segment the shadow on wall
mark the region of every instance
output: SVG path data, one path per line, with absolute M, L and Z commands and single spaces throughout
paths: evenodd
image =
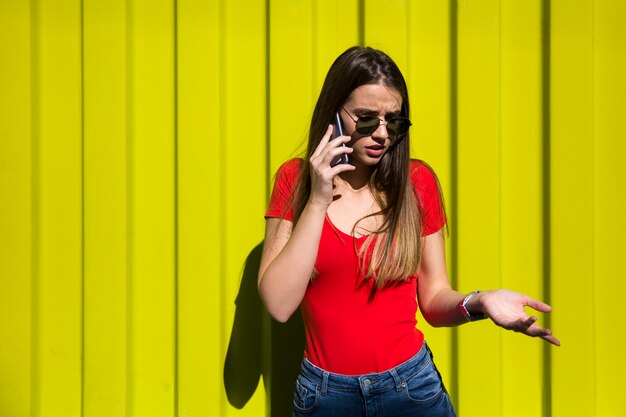
M 261 375 L 269 395 L 271 417 L 282 417 L 291 415 L 293 392 L 296 378 L 299 372 L 304 346 L 304 333 L 300 310 L 295 313 L 287 323 L 282 324 L 270 319 L 268 314 L 258 293 L 257 278 L 263 246 L 263 241 L 250 252 L 246 259 L 239 291 L 235 302 L 236 308 L 233 327 L 224 366 L 224 386 L 230 404 L 237 408 L 243 408 L 256 390 Z M 269 332 L 263 331 L 265 323 L 271 323 Z M 269 341 L 263 339 L 270 337 Z M 270 347 L 270 353 L 266 351 Z

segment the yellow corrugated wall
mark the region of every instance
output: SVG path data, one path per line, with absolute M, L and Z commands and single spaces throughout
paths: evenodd
M 268 320 L 256 293 L 256 270 L 264 227 L 263 215 L 275 170 L 281 162 L 303 150 L 309 118 L 326 70 L 341 50 L 358 43 L 386 49 L 405 73 L 412 97 L 413 155 L 429 162 L 440 174 L 450 219 L 449 265 L 453 282 L 460 291 L 509 287 L 552 302 L 554 313 L 542 319 L 564 343 L 560 349 L 480 322 L 456 330 L 431 328 L 420 321 L 461 416 L 625 417 L 620 400 L 624 391 L 625 355 L 623 239 L 626 234 L 626 139 L 624 117 L 626 90 L 626 3 L 621 0 L 276 0 L 0 0 L 0 417 L 289 416 L 291 389 L 303 343 L 299 316 L 282 326 Z

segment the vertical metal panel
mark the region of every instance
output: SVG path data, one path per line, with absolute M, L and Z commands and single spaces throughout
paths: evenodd
M 131 144 L 129 174 L 131 195 L 130 210 L 130 312 L 129 369 L 131 377 L 129 389 L 128 415 L 170 416 L 175 406 L 175 261 L 175 159 L 174 100 L 175 96 L 174 75 L 174 4 L 170 1 L 149 1 L 137 0 L 130 4 L 130 44 L 132 61 L 128 80 L 132 87 L 130 137 Z
M 500 5 L 497 0 L 476 2 L 464 1 L 458 4 L 458 177 L 458 224 L 453 225 L 458 232 L 458 289 L 467 292 L 477 289 L 501 287 L 502 259 L 502 245 L 500 233 L 502 222 L 501 192 L 502 188 L 501 99 L 501 30 Z M 501 368 L 502 346 L 501 333 L 487 321 L 459 328 L 459 393 L 458 402 L 459 410 L 464 416 L 500 415 L 502 411 L 502 379 Z M 483 386 L 490 386 L 489 400 L 485 400 Z M 477 377 L 481 379 L 481 385 L 474 384 Z
M 223 285 L 223 223 L 220 219 L 223 206 L 221 201 L 222 189 L 223 144 L 227 139 L 221 134 L 224 114 L 221 104 L 224 72 L 221 52 L 225 47 L 223 43 L 220 2 L 178 0 L 177 72 L 178 92 L 178 232 L 179 250 L 178 269 L 179 273 L 178 308 L 179 327 L 178 348 L 179 380 L 178 389 L 179 400 L 178 415 L 216 416 L 225 414 L 226 401 L 223 394 L 223 371 L 227 331 L 222 324 L 224 312 Z
M 542 80 L 541 5 L 540 1 L 526 2 L 505 2 L 501 3 L 500 105 L 501 183 L 500 196 L 501 218 L 500 228 L 501 256 L 501 286 L 522 292 L 536 299 L 543 299 L 543 257 L 542 210 L 543 206 L 542 181 L 542 111 L 541 98 Z M 542 415 L 542 344 L 538 341 L 509 332 L 502 332 L 501 376 L 502 380 L 502 415 L 511 416 Z M 528 313 L 534 315 L 538 314 L 529 308 Z
M 83 173 L 84 191 L 84 340 L 83 362 L 84 366 L 84 416 L 126 416 L 127 373 L 128 369 L 126 360 L 127 346 L 127 237 L 126 102 L 126 7 L 123 1 L 88 0 L 83 2 L 83 59 L 84 169 Z
M 306 146 L 307 132 L 314 101 L 313 86 L 313 68 L 312 41 L 313 31 L 310 12 L 313 6 L 312 0 L 295 0 L 297 1 L 270 2 L 269 7 L 269 71 L 269 96 L 270 172 L 274 173 L 284 161 L 299 154 Z
M 31 148 L 30 137 L 31 121 L 30 112 L 31 100 L 30 11 L 28 2 L 0 1 L 0 318 L 0 379 L 0 410 L 9 410 L 12 416 L 25 417 L 30 415 L 31 357 L 31 242 Z
M 551 246 L 553 325 L 565 345 L 552 355 L 552 415 L 556 417 L 576 415 L 595 416 L 595 343 L 594 318 L 596 307 L 593 280 L 593 153 L 593 123 L 592 0 L 573 2 L 553 1 L 551 12 L 551 144 L 550 148 L 551 180 Z M 585 313 L 580 315 L 582 307 Z
M 36 264 L 34 310 L 34 349 L 32 414 L 44 416 L 80 415 L 82 405 L 82 172 L 81 67 L 81 6 L 79 1 L 43 1 L 34 4 L 38 18 L 37 40 L 37 79 L 36 116 L 37 131 L 33 132 L 36 144 L 37 184 L 34 197 L 37 201 L 36 236 L 33 262 Z
M 314 104 L 320 91 L 327 72 L 330 66 L 340 53 L 352 46 L 358 44 L 359 34 L 359 18 L 358 1 L 318 0 L 313 3 L 313 64 L 312 104 Z
M 407 0 L 364 0 L 364 35 L 365 45 L 384 50 L 391 56 L 399 67 L 402 72 L 406 71 L 407 67 L 407 15 L 406 10 L 407 4 Z
M 593 9 L 593 170 L 593 242 L 594 322 L 595 411 L 597 416 L 616 415 L 626 415 L 624 409 L 614 400 L 623 396 L 623 384 L 620 379 L 626 370 L 626 359 L 623 354 L 623 343 L 622 326 L 620 322 L 622 297 L 626 292 L 626 282 L 623 275 L 623 238 L 626 234 L 626 171 L 623 166 L 626 155 L 626 132 L 623 121 L 624 107 L 623 101 L 626 96 L 626 55 L 623 48 L 626 43 L 626 27 L 623 20 L 626 15 L 626 3 L 616 0 L 596 0 Z
M 224 210 L 219 216 L 224 225 L 224 239 L 221 243 L 224 249 L 224 274 L 221 278 L 224 284 L 223 324 L 225 331 L 222 337 L 226 340 L 235 332 L 258 332 L 259 321 L 240 324 L 245 327 L 233 328 L 235 315 L 248 306 L 235 303 L 242 289 L 255 291 L 259 260 L 257 255 L 256 273 L 252 264 L 246 266 L 246 260 L 254 262 L 255 249 L 262 240 L 264 225 L 263 213 L 266 203 L 266 179 L 263 175 L 266 171 L 266 115 L 265 36 L 265 5 L 261 2 L 249 0 L 237 3 L 224 2 L 223 18 L 226 48 L 224 54 L 225 76 L 222 80 L 224 95 L 221 105 L 223 110 L 221 128 L 215 132 L 217 137 L 223 137 L 222 193 Z M 265 411 L 265 398 L 263 389 L 258 389 L 241 411 L 231 406 L 226 415 L 257 416 Z M 262 341 L 260 336 L 247 347 L 254 353 L 262 350 Z M 257 319 L 261 317 L 262 311 L 259 304 Z M 249 213 L 259 213 L 253 217 Z M 241 373 L 249 370 L 239 369 Z

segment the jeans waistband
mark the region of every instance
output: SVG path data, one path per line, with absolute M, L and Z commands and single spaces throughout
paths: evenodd
M 305 357 L 302 362 L 301 371 L 302 376 L 319 385 L 321 394 L 325 395 L 328 389 L 339 391 L 375 391 L 393 388 L 400 391 L 404 386 L 404 382 L 418 372 L 432 361 L 432 355 L 425 341 L 419 352 L 409 359 L 401 364 L 384 372 L 359 375 L 347 375 L 332 373 L 324 370 L 314 365 L 308 360 Z

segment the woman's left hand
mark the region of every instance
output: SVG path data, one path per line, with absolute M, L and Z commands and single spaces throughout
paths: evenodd
M 544 313 L 548 313 L 552 310 L 549 305 L 529 297 L 523 294 L 504 289 L 497 290 L 480 293 L 479 301 L 477 300 L 481 305 L 481 310 L 498 326 L 534 337 L 539 337 L 557 346 L 561 346 L 559 340 L 554 337 L 551 330 L 543 328 L 536 323 L 537 317 L 528 315 L 525 310 L 526 305 L 527 306 Z

